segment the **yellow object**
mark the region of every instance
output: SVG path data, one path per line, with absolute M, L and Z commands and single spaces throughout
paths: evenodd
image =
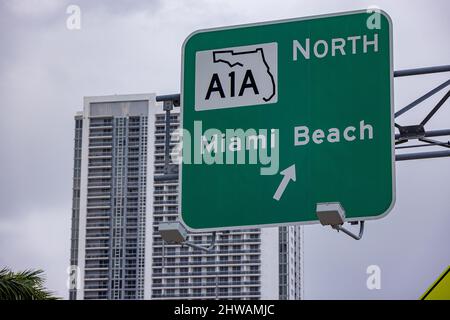
M 421 298 L 421 300 L 450 300 L 450 265 L 447 268 L 432 285 L 424 294 Z

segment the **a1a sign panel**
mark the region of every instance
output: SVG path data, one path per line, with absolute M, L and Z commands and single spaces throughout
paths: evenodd
M 278 64 L 277 55 L 277 42 L 271 43 L 203 51 L 196 52 L 195 103 L 195 108 L 197 111 L 224 108 L 248 106 L 269 103 L 277 103 L 277 68 Z
M 249 226 L 263 226 L 317 222 L 316 207 L 317 203 L 340 202 L 345 210 L 348 221 L 380 218 L 389 212 L 395 202 L 393 109 L 392 102 L 392 27 L 390 19 L 384 12 L 370 12 L 361 11 L 330 15 L 198 31 L 189 36 L 183 46 L 181 105 L 182 109 L 183 147 L 183 162 L 180 168 L 180 216 L 189 229 L 207 230 Z

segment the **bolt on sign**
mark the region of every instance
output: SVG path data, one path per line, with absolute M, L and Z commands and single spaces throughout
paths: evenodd
M 347 221 L 354 221 L 381 218 L 389 212 L 395 203 L 394 144 L 392 71 L 392 24 L 388 15 L 381 11 L 372 12 L 356 11 L 335 14 L 195 31 L 184 41 L 182 53 L 181 113 L 183 131 L 178 151 L 182 152 L 182 163 L 180 169 L 180 217 L 188 228 L 198 230 L 216 230 L 249 226 L 275 226 L 287 224 L 317 223 L 316 208 L 317 203 L 339 202 L 345 210 Z

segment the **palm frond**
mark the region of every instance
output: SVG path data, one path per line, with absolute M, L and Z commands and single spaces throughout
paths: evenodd
M 0 300 L 50 300 L 57 299 L 52 292 L 48 291 L 44 286 L 45 279 L 43 270 L 27 270 L 19 272 L 14 272 L 7 268 L 2 268 L 0 271 Z

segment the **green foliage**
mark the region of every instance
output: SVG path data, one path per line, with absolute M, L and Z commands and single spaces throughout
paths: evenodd
M 44 287 L 44 281 L 45 281 L 42 270 L 27 270 L 19 272 L 14 272 L 7 268 L 0 269 L 0 300 L 52 300 L 59 299 Z

